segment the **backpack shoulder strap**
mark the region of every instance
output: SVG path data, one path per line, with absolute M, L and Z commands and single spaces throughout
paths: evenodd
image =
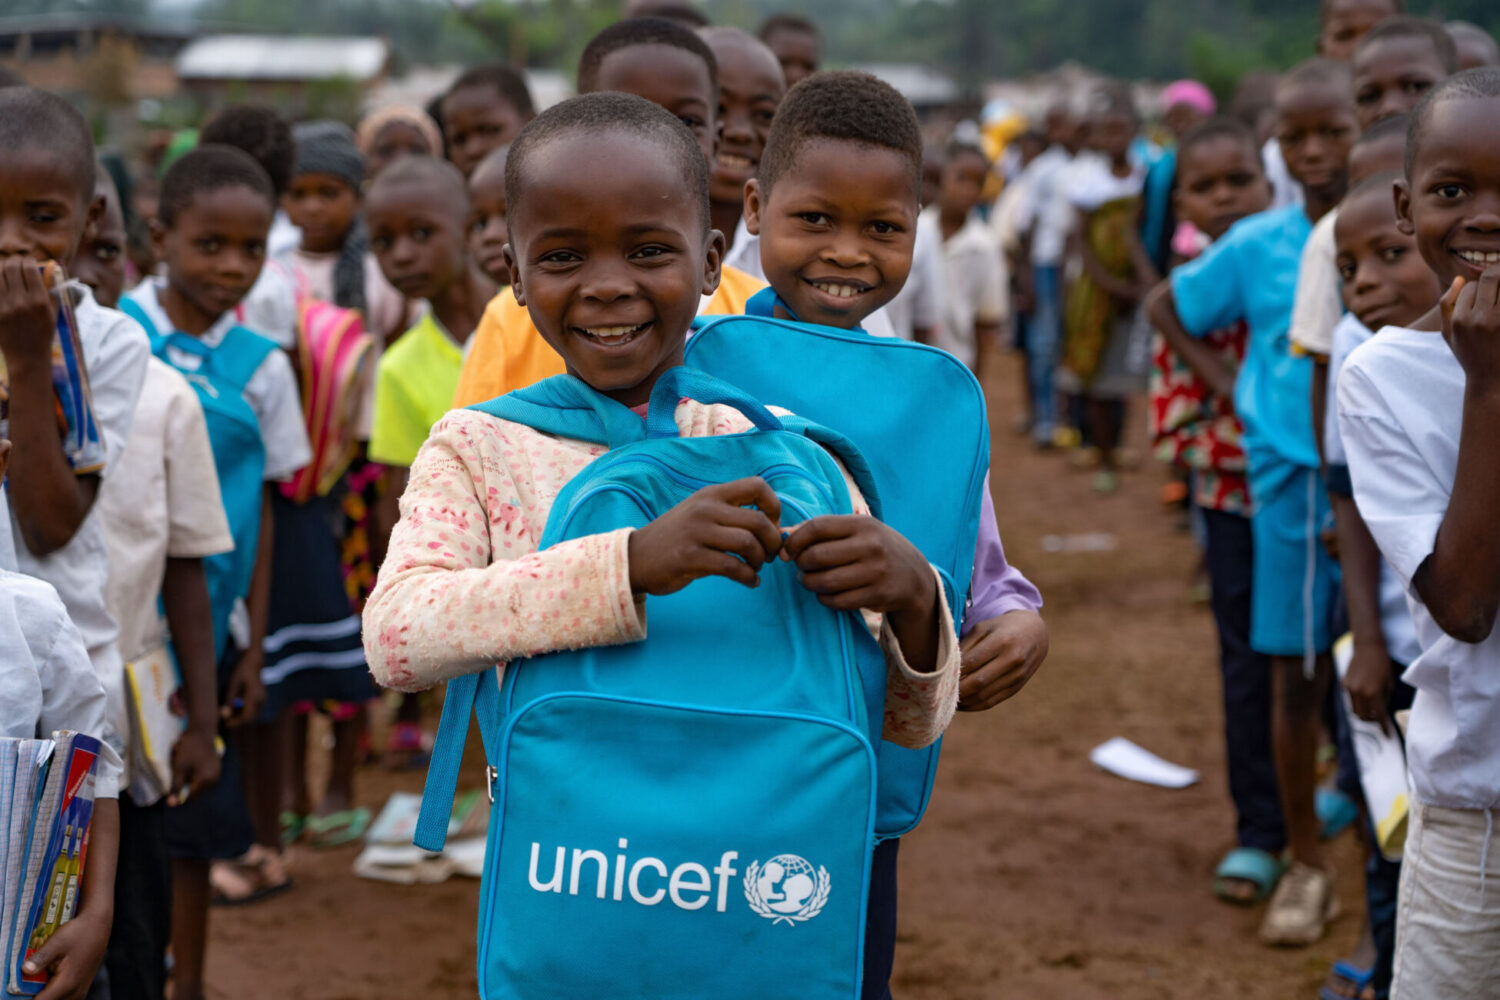
M 278 348 L 272 341 L 243 327 L 237 325 L 230 328 L 221 342 L 211 353 L 214 374 L 232 383 L 242 391 L 270 353 Z
M 877 519 L 881 517 L 882 505 L 873 470 L 863 454 L 850 438 L 840 432 L 795 415 L 780 418 L 785 429 L 799 433 L 823 447 L 840 460 L 860 490 L 871 512 Z
M 617 447 L 645 437 L 645 423 L 628 408 L 593 389 L 576 377 L 564 374 L 550 377 L 531 385 L 474 405 L 470 408 L 498 418 L 521 424 L 545 433 Z
M 444 847 L 459 775 L 459 769 L 472 715 L 478 716 L 488 770 L 497 759 L 491 728 L 486 726 L 486 719 L 497 727 L 500 717 L 500 699 L 494 669 L 490 668 L 483 671 L 461 675 L 448 682 L 440 721 L 430 759 L 413 844 L 426 850 L 439 853 Z M 487 770 L 487 782 L 493 773 Z M 493 787 L 489 794 L 493 803 Z
M 132 297 L 126 296 L 120 299 L 117 308 L 136 321 L 145 331 L 152 344 L 153 352 L 157 351 L 160 345 L 165 339 L 145 310 Z

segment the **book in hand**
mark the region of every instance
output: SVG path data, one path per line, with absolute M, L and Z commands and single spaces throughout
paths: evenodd
M 100 744 L 95 738 L 69 731 L 55 732 L 50 740 L 0 738 L 0 883 L 3 887 L 3 907 L 0 911 L 0 974 L 6 996 L 30 996 L 41 992 L 50 977 L 45 970 L 33 974 L 22 971 L 25 961 L 77 912 L 91 826 Z

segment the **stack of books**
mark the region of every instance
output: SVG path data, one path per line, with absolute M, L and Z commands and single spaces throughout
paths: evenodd
M 25 960 L 77 911 L 91 825 L 100 743 L 91 736 L 66 731 L 54 733 L 51 739 L 0 738 L 0 979 L 6 995 L 27 996 L 39 993 L 47 985 L 48 973 L 27 974 L 21 970 Z

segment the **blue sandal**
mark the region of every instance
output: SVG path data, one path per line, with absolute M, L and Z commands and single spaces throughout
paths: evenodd
M 1362 998 L 1373 979 L 1374 966 L 1363 969 L 1354 966 L 1346 960 L 1339 960 L 1334 963 L 1330 976 L 1343 981 L 1353 988 L 1353 993 L 1337 993 L 1327 983 L 1319 989 L 1320 1000 L 1345 1000 Z
M 1355 801 L 1342 792 L 1331 788 L 1319 788 L 1316 793 L 1315 809 L 1319 824 L 1319 835 L 1321 840 L 1329 840 L 1337 836 L 1356 822 L 1359 816 L 1359 808 Z
M 1244 905 L 1258 902 L 1268 897 L 1274 889 L 1285 868 L 1281 860 L 1266 851 L 1256 848 L 1238 847 L 1227 853 L 1215 871 L 1214 891 L 1217 897 L 1227 902 Z M 1253 896 L 1245 897 L 1231 891 L 1230 882 L 1244 882 L 1252 884 L 1256 890 Z

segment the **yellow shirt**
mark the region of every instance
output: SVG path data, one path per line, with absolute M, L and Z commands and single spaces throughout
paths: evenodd
M 518 304 L 512 291 L 508 286 L 489 303 L 474 335 L 469 355 L 464 361 L 453 403 L 454 408 L 466 407 L 565 372 L 564 360 L 544 341 L 532 322 L 528 310 Z M 706 315 L 737 315 L 743 313 L 746 301 L 766 286 L 758 279 L 733 267 L 724 267 L 718 288 L 700 312 Z

